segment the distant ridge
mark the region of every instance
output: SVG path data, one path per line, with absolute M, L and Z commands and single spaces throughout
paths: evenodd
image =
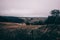
M 20 23 L 24 22 L 24 20 L 17 17 L 7 16 L 0 16 L 0 22 L 11 22 Z
M 27 19 L 30 20 L 32 18 L 34 19 L 32 20 L 45 20 L 47 17 L 20 17 L 8 16 L 0 16 L 0 22 L 12 22 L 17 23 L 21 23 L 27 20 Z

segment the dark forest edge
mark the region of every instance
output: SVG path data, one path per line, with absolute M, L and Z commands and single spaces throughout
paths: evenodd
M 19 23 L 26 23 L 27 25 L 31 25 L 29 24 L 34 25 L 39 25 L 44 24 L 44 21 L 48 18 L 44 17 L 19 17 L 7 16 L 0 16 L 0 22 L 6 22 Z

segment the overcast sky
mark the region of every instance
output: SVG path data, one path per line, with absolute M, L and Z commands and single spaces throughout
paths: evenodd
M 25 17 L 48 17 L 46 16 L 50 15 L 50 11 L 54 9 L 60 9 L 60 0 L 0 0 L 0 17 L 1 15 L 4 16 L 12 16 Z

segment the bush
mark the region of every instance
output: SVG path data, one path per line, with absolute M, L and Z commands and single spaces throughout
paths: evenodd
M 56 28 L 52 29 L 54 30 L 50 29 L 50 27 L 45 28 L 45 26 L 44 26 L 42 27 L 41 27 L 37 29 L 32 30 L 30 29 L 31 30 L 27 29 L 22 29 L 18 28 L 11 31 L 11 29 L 6 29 L 0 28 L 0 40 L 58 40 L 56 39 L 60 37 L 58 33 L 59 29 L 58 31 L 58 28 Z M 52 25 L 52 27 L 53 27 L 53 26 Z M 47 30 L 46 31 L 46 29 L 47 29 Z

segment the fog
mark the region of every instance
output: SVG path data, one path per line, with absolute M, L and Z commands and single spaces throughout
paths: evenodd
M 60 0 L 0 0 L 0 16 L 11 16 L 24 17 L 46 17 L 50 15 L 50 11 L 54 9 L 60 9 Z

